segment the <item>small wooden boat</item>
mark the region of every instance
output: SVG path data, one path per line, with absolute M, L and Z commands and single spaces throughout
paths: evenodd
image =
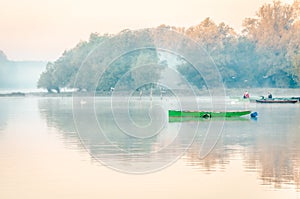
M 300 103 L 300 97 L 293 97 L 290 99 L 295 99 L 299 101 Z
M 281 98 L 283 99 L 277 98 L 273 98 L 275 99 L 264 99 L 256 100 L 257 103 L 296 103 L 299 101 L 296 99 L 287 99 Z
M 219 111 L 221 112 L 213 111 L 189 111 L 173 110 L 169 110 L 168 113 L 169 113 L 169 117 L 197 117 L 202 118 L 221 117 L 238 117 L 249 114 L 252 112 L 248 110 L 242 111 Z

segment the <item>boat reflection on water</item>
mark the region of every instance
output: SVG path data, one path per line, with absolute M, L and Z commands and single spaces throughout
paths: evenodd
M 157 168 L 157 166 L 166 166 L 180 158 L 185 161 L 187 166 L 195 168 L 200 172 L 211 173 L 221 170 L 226 172 L 227 166 L 236 158 L 240 158 L 243 162 L 244 172 L 257 172 L 261 184 L 271 186 L 279 189 L 288 186 L 293 186 L 300 192 L 300 140 L 299 127 L 300 111 L 292 106 L 256 107 L 261 117 L 256 121 L 246 118 L 239 118 L 239 120 L 225 120 L 222 134 L 212 151 L 204 158 L 199 158 L 206 132 L 218 121 L 212 120 L 185 122 L 170 122 L 161 110 L 150 112 L 150 116 L 144 117 L 145 111 L 149 112 L 149 106 L 145 104 L 135 104 L 132 109 L 131 116 L 136 124 L 146 129 L 150 127 L 159 130 L 146 132 L 139 137 L 135 134 L 131 135 L 124 131 L 125 126 L 128 121 L 117 120 L 106 110 L 110 109 L 109 100 L 97 100 L 95 107 L 101 108 L 101 112 L 95 114 L 99 120 L 95 127 L 89 123 L 90 118 L 89 101 L 83 106 L 75 107 L 82 110 L 81 115 L 80 133 L 77 133 L 74 123 L 71 99 L 52 98 L 54 99 L 40 99 L 38 104 L 41 116 L 47 121 L 48 126 L 58 128 L 67 146 L 84 151 L 83 145 L 94 159 L 114 169 L 132 171 L 136 169 L 140 172 Z M 102 131 L 95 131 L 97 125 L 101 127 Z M 283 110 L 288 111 L 290 115 L 282 114 Z M 128 125 L 129 130 L 134 127 Z M 118 109 L 122 107 L 114 107 Z
M 196 117 L 169 117 L 168 120 L 170 123 L 187 122 L 195 123 L 196 122 L 205 122 L 222 121 L 248 121 L 250 120 L 249 116 L 247 117 L 214 117 L 210 118 Z M 256 119 L 258 118 L 254 117 L 250 119 L 252 119 L 256 118 Z

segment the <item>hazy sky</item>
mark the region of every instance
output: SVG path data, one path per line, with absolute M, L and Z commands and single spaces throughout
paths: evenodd
M 73 47 L 81 40 L 87 40 L 91 32 L 106 33 L 116 33 L 126 28 L 133 29 L 155 27 L 162 24 L 187 27 L 198 24 L 207 17 L 211 17 L 214 21 L 218 23 L 222 21 L 230 25 L 237 30 L 241 29 L 242 20 L 246 17 L 253 17 L 260 6 L 266 2 L 270 2 L 273 0 L 151 0 L 147 1 L 141 0 L 36 0 L 0 0 L 0 47 L 11 60 L 54 60 L 58 58 L 65 49 L 69 49 Z M 294 0 L 285 0 L 285 2 L 291 3 Z

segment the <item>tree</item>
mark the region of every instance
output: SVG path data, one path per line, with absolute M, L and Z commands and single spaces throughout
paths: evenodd
M 287 48 L 288 48 L 288 58 L 291 62 L 294 67 L 295 73 L 293 77 L 294 78 L 296 78 L 298 83 L 300 83 L 300 0 L 296 0 L 293 4 L 293 12 L 295 12 L 295 20 L 293 24 L 292 25 L 291 32 L 290 41 Z
M 53 89 L 60 93 L 60 89 L 65 87 L 74 88 L 74 83 L 76 79 L 78 71 L 82 64 L 85 59 L 94 48 L 110 37 L 110 36 L 106 34 L 102 36 L 97 33 L 92 33 L 88 42 L 82 41 L 77 44 L 73 49 L 65 51 L 61 57 L 53 63 L 48 63 L 47 67 L 45 72 L 41 74 L 40 78 L 38 82 L 38 88 L 45 88 L 51 93 Z M 91 87 L 89 81 L 91 81 L 92 77 L 95 73 L 93 69 L 83 72 L 86 74 L 84 79 L 79 79 L 76 86 L 79 90 L 84 89 L 90 89 Z
M 209 53 L 211 53 L 219 48 L 221 40 L 220 42 L 220 38 L 221 39 L 219 36 L 218 27 L 210 18 L 207 18 L 204 20 L 199 24 L 191 27 L 186 30 L 186 35 L 190 37 L 196 41 L 201 45 L 202 45 L 205 50 Z
M 274 0 L 272 4 L 266 4 L 261 7 L 256 14 L 256 18 L 246 18 L 243 23 L 244 29 L 243 31 L 249 38 L 257 43 L 259 47 L 267 46 L 271 49 L 276 51 L 277 54 L 279 50 L 280 52 L 281 47 L 286 45 L 286 43 L 289 38 L 289 33 L 296 16 L 291 5 L 287 4 L 282 4 L 280 1 Z
M 56 90 L 58 94 L 60 91 L 59 86 L 54 81 L 53 74 L 54 68 L 54 64 L 50 62 L 49 62 L 46 67 L 46 71 L 42 73 L 39 80 L 38 79 L 38 83 L 37 87 L 40 88 L 46 88 L 48 92 L 52 92 L 52 90 Z
M 207 64 L 207 68 L 205 72 L 205 79 L 213 79 L 214 73 L 209 73 L 209 69 L 217 66 L 223 78 L 223 81 L 227 83 L 228 86 L 233 86 L 233 78 L 231 77 L 236 77 L 236 64 L 234 63 L 236 59 L 235 55 L 233 52 L 234 47 L 237 43 L 237 38 L 238 36 L 232 28 L 224 23 L 223 22 L 218 25 L 209 18 L 207 18 L 196 26 L 192 26 L 186 30 L 186 35 L 190 37 L 199 43 L 204 49 L 213 61 L 213 62 Z M 204 82 L 203 78 L 199 72 L 195 69 L 189 66 L 189 64 L 184 64 L 181 66 L 179 66 L 179 71 L 190 81 L 195 85 L 200 88 L 204 87 Z
M 115 35 L 92 33 L 88 41 L 82 41 L 73 48 L 64 52 L 62 56 L 48 67 L 45 72 L 41 75 L 38 86 L 49 91 L 55 90 L 58 92 L 65 87 L 90 90 L 110 90 L 111 87 L 115 87 L 118 82 L 122 81 L 122 89 L 131 89 L 139 86 L 140 82 L 158 81 L 163 67 L 156 67 L 161 66 L 156 46 L 164 47 L 179 50 L 184 50 L 188 58 L 195 58 L 194 63 L 201 68 L 196 69 L 187 62 L 178 61 L 177 69 L 188 81 L 200 88 L 208 81 L 211 86 L 215 77 L 215 67 L 217 67 L 223 79 L 223 83 L 228 87 L 258 87 L 262 86 L 273 87 L 295 87 L 300 85 L 300 0 L 295 0 L 292 5 L 283 3 L 277 0 L 271 3 L 265 4 L 258 9 L 255 17 L 245 19 L 243 23 L 244 28 L 242 34 L 237 34 L 234 29 L 224 23 L 217 24 L 208 17 L 197 25 L 187 28 L 161 25 L 155 29 L 146 29 L 135 31 L 127 29 Z M 182 45 L 175 42 L 181 33 L 185 42 L 188 36 L 204 48 L 203 53 L 196 54 L 197 50 L 187 42 L 183 49 L 181 49 Z M 143 65 L 148 65 L 142 70 L 137 69 Z M 145 49 L 136 49 L 136 46 L 147 48 Z M 205 75 L 205 82 L 202 76 Z
M 262 6 L 256 14 L 256 18 L 249 18 L 245 19 L 243 24 L 244 28 L 243 32 L 249 40 L 255 43 L 257 53 L 261 55 L 260 58 L 258 67 L 260 71 L 265 71 L 261 75 L 267 79 L 270 84 L 269 86 L 281 87 L 294 87 L 296 84 L 295 77 L 295 70 L 293 64 L 288 57 L 288 45 L 290 44 L 292 37 L 292 31 L 294 24 L 298 17 L 294 6 L 287 4 L 283 4 L 279 1 L 274 0 L 272 4 L 266 4 Z

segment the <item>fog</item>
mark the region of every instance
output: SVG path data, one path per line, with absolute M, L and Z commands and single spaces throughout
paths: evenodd
M 0 91 L 14 90 L 15 91 L 21 91 L 25 89 L 30 90 L 36 89 L 37 87 L 37 82 L 41 73 L 45 70 L 46 62 L 38 61 L 12 61 L 8 60 L 4 54 L 5 53 L 1 53 L 0 56 Z

